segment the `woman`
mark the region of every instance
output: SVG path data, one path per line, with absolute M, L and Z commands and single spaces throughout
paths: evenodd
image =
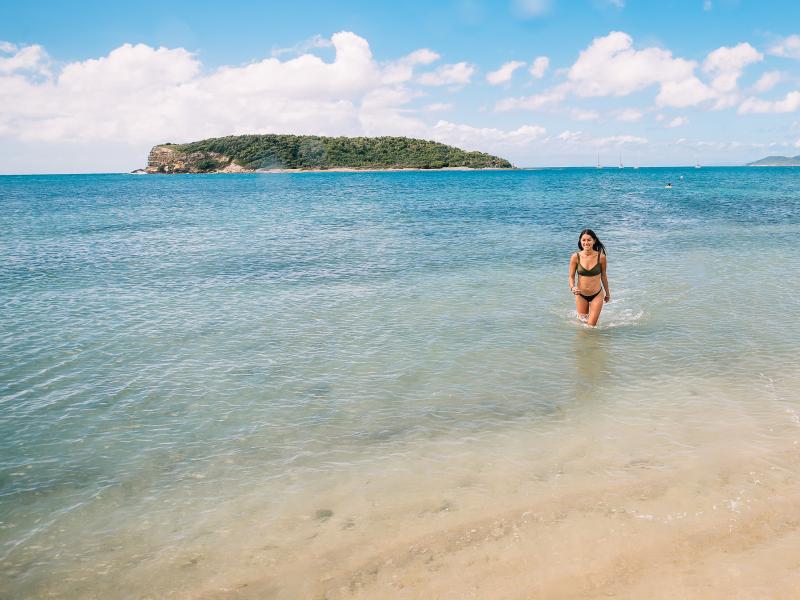
M 575 297 L 576 307 L 579 318 L 591 326 L 596 326 L 604 303 L 611 301 L 611 296 L 606 273 L 607 265 L 606 251 L 604 246 L 591 229 L 585 229 L 580 233 L 578 244 L 579 251 L 571 256 L 569 271 L 569 282 L 570 288 Z M 576 272 L 578 276 L 578 282 L 575 286 Z

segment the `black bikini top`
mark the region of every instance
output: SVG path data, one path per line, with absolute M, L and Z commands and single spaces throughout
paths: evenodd
M 580 252 L 576 253 L 578 262 L 577 271 L 578 275 L 585 276 L 596 276 L 602 274 L 601 261 L 601 255 L 598 251 L 598 257 L 596 265 L 591 269 L 586 269 L 581 265 L 580 260 Z

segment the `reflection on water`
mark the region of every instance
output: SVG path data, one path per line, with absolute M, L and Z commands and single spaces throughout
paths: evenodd
M 602 390 L 602 385 L 608 374 L 608 368 L 614 332 L 581 327 L 575 331 L 572 344 L 573 372 L 576 399 L 581 400 L 596 398 Z

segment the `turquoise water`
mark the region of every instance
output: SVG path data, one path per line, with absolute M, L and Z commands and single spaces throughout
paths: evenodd
M 630 419 L 647 419 L 648 405 L 666 408 L 676 397 L 659 382 L 719 379 L 771 400 L 793 370 L 797 352 L 800 260 L 796 255 L 800 200 L 800 170 L 735 168 L 640 169 L 170 176 L 89 175 L 0 177 L 0 558 L 0 590 L 18 596 L 52 593 L 78 597 L 103 593 L 96 573 L 118 585 L 141 559 L 191 542 L 219 506 L 253 492 L 280 515 L 283 499 L 312 493 L 317 482 L 389 457 L 405 456 L 432 440 L 461 452 L 461 444 L 525 424 L 533 430 L 564 423 L 564 415 L 622 402 Z M 576 325 L 566 269 L 580 229 L 593 227 L 607 247 L 612 298 L 593 332 Z M 65 583 L 64 575 L 90 563 L 94 576 Z M 796 398 L 787 392 L 780 400 L 794 407 Z M 446 452 L 437 468 L 448 469 Z

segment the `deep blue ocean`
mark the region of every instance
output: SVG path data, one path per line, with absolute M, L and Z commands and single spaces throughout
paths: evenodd
M 433 442 L 458 454 L 462 444 L 520 426 L 535 428 L 564 422 L 564 415 L 616 404 L 622 414 L 648 422 L 649 410 L 689 398 L 677 382 L 725 381 L 758 401 L 776 398 L 775 384 L 789 390 L 798 355 L 800 168 L 643 168 L 444 172 L 330 173 L 168 176 L 100 175 L 1 176 L 0 188 L 0 596 L 100 597 L 135 577 L 148 578 L 141 561 L 163 562 L 164 553 L 190 545 L 218 507 L 259 489 L 279 516 L 282 499 L 320 493 L 316 485 Z M 582 228 L 591 227 L 608 248 L 608 274 L 613 300 L 604 308 L 597 330 L 587 330 L 576 321 L 567 279 L 569 258 Z M 705 414 L 725 415 L 725 401 L 716 398 Z M 176 566 L 167 575 L 177 582 L 185 571 Z M 800 404 L 787 390 L 780 402 Z M 703 413 L 703 393 L 691 405 Z M 438 466 L 447 471 L 447 451 Z

